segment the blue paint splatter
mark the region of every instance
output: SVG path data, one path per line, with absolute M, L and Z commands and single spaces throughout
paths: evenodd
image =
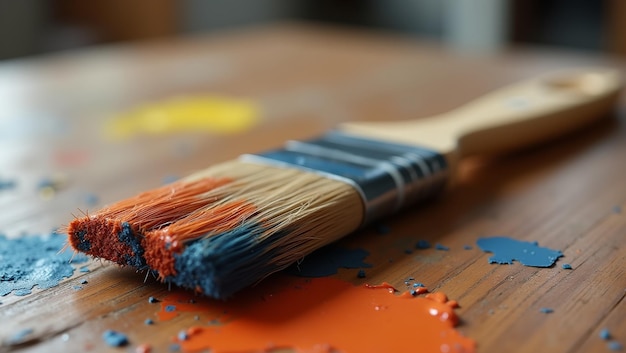
M 420 240 L 416 243 L 415 247 L 418 249 L 427 249 L 431 247 L 431 244 L 426 240 Z
M 110 330 L 106 330 L 102 335 L 102 339 L 104 340 L 106 344 L 112 347 L 121 347 L 126 346 L 129 342 L 127 336 L 122 333 L 116 331 Z
M 46 289 L 58 285 L 60 281 L 73 275 L 75 268 L 69 263 L 83 263 L 87 261 L 87 257 L 79 254 L 75 255 L 71 251 L 59 252 L 65 245 L 67 238 L 64 234 L 53 233 L 45 236 L 26 236 L 10 239 L 3 235 L 0 235 L 0 280 L 0 296 L 5 296 L 11 293 L 18 296 L 22 296 L 30 294 L 33 288 Z
M 506 237 L 492 237 L 490 238 L 481 238 L 477 240 L 477 244 L 480 249 L 486 252 L 491 252 L 495 254 L 489 258 L 489 263 L 511 264 L 515 259 L 526 266 L 537 267 L 549 267 L 553 265 L 559 257 L 563 256 L 562 251 L 539 247 L 537 242 L 529 242 L 521 241 Z
M 599 336 L 604 340 L 610 340 L 612 336 L 611 335 L 610 331 L 606 328 L 605 328 L 600 331 Z
M 176 306 L 174 305 L 168 305 L 165 307 L 165 311 L 168 312 L 172 312 L 176 310 Z
M 438 242 L 435 246 L 436 249 L 439 250 L 446 251 L 450 250 L 450 248 L 439 243 Z
M 14 189 L 16 186 L 16 184 L 14 180 L 0 180 L 0 190 Z
M 540 308 L 540 312 L 543 313 L 547 314 L 555 312 L 554 311 L 554 310 L 550 308 L 544 307 L 545 308 Z
M 615 351 L 621 351 L 623 350 L 623 346 L 620 342 L 616 341 L 612 341 L 607 344 L 607 345 L 610 350 Z
M 183 330 L 178 333 L 178 339 L 182 341 L 184 341 L 188 339 L 189 337 L 187 333 Z
M 366 250 L 360 249 L 348 249 L 334 246 L 330 246 L 321 249 L 304 258 L 302 262 L 287 269 L 288 273 L 304 277 L 323 277 L 333 275 L 337 273 L 339 268 L 346 268 L 350 269 L 363 268 L 369 268 L 373 266 L 363 261 L 370 254 Z

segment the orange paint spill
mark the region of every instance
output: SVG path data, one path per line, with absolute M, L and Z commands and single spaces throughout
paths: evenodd
M 179 312 L 203 313 L 203 321 L 219 320 L 220 325 L 208 326 L 195 326 L 188 329 L 186 341 L 175 338 L 184 352 L 196 352 L 209 349 L 214 353 L 268 352 L 280 348 L 290 348 L 300 353 L 323 353 L 340 352 L 344 353 L 417 352 L 475 352 L 475 342 L 463 336 L 453 328 L 459 322 L 453 307 L 457 302 L 449 301 L 443 293 L 435 293 L 423 298 L 389 293 L 390 285 L 370 286 L 358 286 L 333 278 L 322 278 L 306 279 L 286 277 L 275 277 L 225 302 L 195 297 L 196 303 L 189 303 L 193 295 L 184 292 L 171 295 L 163 299 L 159 319 L 164 320 L 172 319 Z M 176 307 L 174 312 L 167 312 L 172 306 Z

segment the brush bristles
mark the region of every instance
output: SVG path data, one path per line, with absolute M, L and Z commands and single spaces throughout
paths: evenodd
M 162 280 L 199 291 L 213 297 L 222 298 L 292 264 L 311 252 L 356 230 L 363 220 L 364 208 L 360 195 L 348 184 L 296 169 L 286 169 L 235 161 L 217 165 L 179 181 L 116 203 L 96 213 L 73 221 L 67 227 L 70 243 L 76 250 L 123 264 L 156 271 Z

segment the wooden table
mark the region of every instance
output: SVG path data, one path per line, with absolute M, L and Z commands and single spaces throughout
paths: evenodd
M 240 154 L 278 147 L 284 140 L 312 137 L 343 121 L 358 120 L 415 119 L 444 111 L 508 82 L 559 68 L 587 65 L 605 65 L 624 70 L 625 63 L 599 55 L 544 49 L 513 49 L 497 55 L 470 56 L 452 52 L 433 43 L 386 34 L 294 24 L 283 24 L 229 33 L 96 48 L 0 63 L 0 175 L 17 178 L 17 189 L 1 194 L 0 230 L 12 236 L 45 232 L 69 221 L 77 209 L 91 209 L 82 198 L 88 193 L 97 194 L 100 206 L 156 186 L 168 175 L 181 176 L 216 162 L 231 159 Z M 443 291 L 460 302 L 461 333 L 476 340 L 479 352 L 600 352 L 609 350 L 597 333 L 606 326 L 623 345 L 626 341 L 626 210 L 618 210 L 626 205 L 626 119 L 623 102 L 615 115 L 582 131 L 534 148 L 503 157 L 468 160 L 461 166 L 457 186 L 431 205 L 415 208 L 386 221 L 392 232 L 382 237 L 370 228 L 345 239 L 344 244 L 376 250 L 366 260 L 375 265 L 368 273 L 368 282 L 388 282 L 400 288 L 405 278 L 418 272 L 431 291 Z M 106 350 L 100 336 L 105 327 L 118 326 L 137 339 L 152 342 L 157 351 L 167 351 L 167 341 L 193 319 L 187 318 L 165 322 L 156 331 L 130 323 L 155 311 L 145 303 L 147 296 L 167 294 L 166 287 L 131 270 L 93 261 L 91 273 L 80 273 L 56 287 L 23 297 L 5 296 L 0 307 L 0 341 L 22 327 L 32 327 L 35 333 L 23 346 L 0 346 L 0 351 L 32 352 Z M 205 93 L 252 99 L 261 105 L 261 123 L 252 129 L 233 135 L 186 133 L 136 136 L 127 140 L 113 141 L 102 136 L 102 127 L 112 113 L 178 95 Z M 561 250 L 574 270 L 542 269 L 513 265 L 488 265 L 488 253 L 461 250 L 465 244 L 473 244 L 480 236 L 505 235 Z M 450 246 L 449 252 L 432 252 L 420 261 L 402 254 L 407 246 L 422 238 Z M 65 186 L 44 200 L 33 187 L 42 177 L 62 176 Z M 90 282 L 81 292 L 71 289 L 85 278 Z M 535 315 L 543 306 L 555 309 L 551 315 Z

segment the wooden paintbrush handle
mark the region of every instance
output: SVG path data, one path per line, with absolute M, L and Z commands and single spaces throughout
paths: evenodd
M 420 145 L 432 148 L 448 156 L 463 157 L 468 155 L 500 153 L 549 139 L 578 128 L 605 115 L 614 105 L 622 86 L 621 76 L 615 71 L 607 69 L 583 69 L 541 76 L 501 88 L 449 112 L 429 118 L 411 121 L 379 123 L 349 123 L 340 127 L 343 131 L 373 138 Z

